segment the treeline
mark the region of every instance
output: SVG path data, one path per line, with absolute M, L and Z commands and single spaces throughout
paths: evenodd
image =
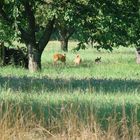
M 93 46 L 98 49 L 103 48 L 111 50 L 115 47 L 123 46 L 126 47 L 130 46 L 140 47 L 140 4 L 139 0 L 129 0 L 125 1 L 121 0 L 100 0 L 96 1 L 90 0 L 69 0 L 71 1 L 63 0 L 54 0 L 50 1 L 42 0 L 0 0 L 0 42 L 12 42 L 15 40 L 23 43 L 27 46 L 28 65 L 29 71 L 33 72 L 41 69 L 41 56 L 44 49 L 51 38 L 58 39 L 61 43 L 61 47 L 63 51 L 68 51 L 68 42 L 70 38 L 78 39 L 79 43 L 79 47 L 86 43 L 97 43 Z

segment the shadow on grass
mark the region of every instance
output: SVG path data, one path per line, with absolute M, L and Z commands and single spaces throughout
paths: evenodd
M 48 68 L 48 67 L 51 68 L 55 69 L 56 67 L 56 69 L 71 68 L 78 68 L 76 67 L 85 68 L 91 68 L 95 66 L 93 65 L 97 65 L 97 63 L 95 63 L 95 60 L 96 58 L 92 60 L 82 60 L 82 63 L 79 65 L 75 65 L 74 61 L 70 61 L 65 63 L 67 64 L 63 64 L 62 62 L 56 62 L 58 63 L 54 65 L 52 62 L 48 62 L 43 65 Z M 100 64 L 99 62 L 98 65 L 99 64 Z
M 9 88 L 15 91 L 16 90 L 23 92 L 32 92 L 49 91 L 47 92 L 56 91 L 66 91 L 70 92 L 77 91 L 77 90 L 83 92 L 95 92 L 93 91 L 104 93 L 110 93 L 127 92 L 131 93 L 132 92 L 134 93 L 135 91 L 138 92 L 140 91 L 140 80 L 134 80 L 116 79 L 96 79 L 92 78 L 88 79 L 78 79 L 72 78 L 68 80 L 59 78 L 53 79 L 52 79 L 48 77 L 39 78 L 27 77 L 26 76 L 22 77 L 8 77 L 0 76 L 0 83 L 1 89 L 7 89 Z

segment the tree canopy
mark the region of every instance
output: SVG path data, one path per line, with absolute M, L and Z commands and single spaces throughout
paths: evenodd
M 114 46 L 123 46 L 134 45 L 138 47 L 140 46 L 140 4 L 139 0 L 124 0 L 126 1 L 118 0 L 100 0 L 96 1 L 90 0 L 53 0 L 0 0 L 0 41 L 2 40 L 7 42 L 12 41 L 16 39 L 21 42 L 23 42 L 27 46 L 29 63 L 29 69 L 35 71 L 41 68 L 41 56 L 43 51 L 47 44 L 54 29 L 57 29 L 59 32 L 61 40 L 66 39 L 68 40 L 70 36 L 74 33 L 76 34 L 76 39 L 80 40 L 80 44 L 91 42 L 95 42 L 96 45 L 94 45 L 97 49 L 102 48 L 108 49 L 112 50 Z

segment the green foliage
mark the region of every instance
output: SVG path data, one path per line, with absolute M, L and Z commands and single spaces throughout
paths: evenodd
M 0 37 L 0 41 L 2 41 L 6 42 L 10 45 L 13 41 L 18 40 L 18 36 L 17 21 L 16 19 L 19 15 L 18 10 L 16 5 L 16 1 L 15 0 L 11 1 L 7 1 L 9 0 L 5 1 L 1 1 L 1 7 L 3 4 L 3 9 L 4 7 L 6 14 L 7 12 L 8 17 L 5 16 L 5 18 L 9 20 L 8 23 L 5 19 L 4 21 L 1 17 L 0 24 L 0 33 L 1 33 Z M 13 21 L 13 22 L 10 21 L 14 20 Z
M 30 0 L 29 2 L 35 15 L 36 25 L 36 37 L 38 41 L 49 19 L 51 19 L 55 16 L 56 20 L 55 27 L 58 31 L 62 30 L 68 33 L 67 37 L 74 32 L 75 38 L 82 42 L 86 43 L 91 42 L 96 42 L 97 45 L 93 47 L 98 48 L 96 49 L 103 48 L 111 50 L 115 46 L 121 46 L 136 45 L 138 48 L 140 45 L 140 40 L 139 42 L 140 35 L 139 30 L 140 32 L 140 4 L 138 0 L 127 0 L 129 1 L 113 0 L 104 1 L 100 0 L 99 1 L 85 0 L 80 0 L 76 1 L 76 0 L 71 1 L 63 0 L 62 1 L 58 0 L 49 1 L 41 0 L 43 1 L 35 0 Z M 18 30 L 17 26 L 19 25 L 27 30 L 28 30 L 28 23 L 23 4 L 27 1 L 19 0 L 3 0 L 0 5 L 4 5 L 3 9 L 5 10 L 12 23 L 9 29 L 8 29 L 6 24 L 2 20 L 0 25 L 1 31 L 5 35 L 1 35 L 1 38 L 8 38 L 12 40 L 13 38 L 17 38 L 21 36 Z M 9 31 L 9 34 L 5 33 Z M 3 37 L 6 35 L 8 37 Z M 14 37 L 12 36 L 14 33 Z
M 109 34 L 110 38 L 108 39 L 108 38 L 105 40 L 110 40 L 109 41 L 117 46 L 125 46 L 131 45 L 133 44 L 138 45 L 137 41 L 139 40 L 139 35 L 138 31 L 140 27 L 139 25 L 140 25 L 138 20 L 140 19 L 139 11 L 140 9 L 138 0 L 135 1 L 135 2 L 132 0 L 128 0 L 130 1 L 109 1 L 103 6 L 101 10 L 103 15 L 103 22 L 99 22 L 103 27 L 105 30 L 105 34 Z
M 91 6 L 92 11 L 85 14 L 86 15 L 87 15 L 85 19 L 83 18 L 85 22 L 80 22 L 84 24 L 78 26 L 82 28 L 80 31 L 82 32 L 80 34 L 79 32 L 80 38 L 81 40 L 85 40 L 85 42 L 91 41 L 92 42 L 96 42 L 98 46 L 94 46 L 98 48 L 103 48 L 111 50 L 115 46 L 122 46 L 126 47 L 129 45 L 135 44 L 135 45 L 139 46 L 139 42 L 140 20 L 139 22 L 140 16 L 140 8 L 138 0 L 134 2 L 133 0 L 125 1 L 121 2 L 121 1 L 112 0 L 114 1 L 103 1 L 93 2 L 88 5 L 89 11 Z M 90 15 L 89 13 L 95 13 Z
M 6 30 L 5 30 L 4 26 L 8 27 L 9 27 L 10 30 L 12 30 L 12 35 L 7 34 L 7 38 L 13 40 L 13 39 L 23 41 L 21 38 L 21 34 L 18 26 L 22 27 L 25 31 L 28 30 L 30 30 L 28 26 L 29 26 L 28 19 L 27 21 L 27 16 L 25 10 L 24 5 L 26 2 L 27 1 L 19 0 L 6 0 L 2 2 L 1 5 L 7 15 L 7 16 L 4 20 L 3 18 L 1 23 L 3 26 L 1 26 L 1 30 L 3 30 L 5 32 L 10 32 Z M 53 14 L 54 16 L 54 11 L 49 4 L 42 1 L 42 2 L 38 0 L 30 0 L 29 3 L 32 7 L 33 13 L 35 15 L 36 25 L 36 35 L 38 38 L 38 33 L 41 34 L 44 28 L 45 28 L 48 21 L 48 19 L 52 18 Z M 40 30 L 41 32 L 41 33 L 39 32 Z M 10 36 L 11 38 L 8 37 Z
M 12 29 L 8 26 L 2 21 L 0 21 L 0 41 L 9 42 L 11 41 L 9 40 L 11 40 L 14 38 L 13 33 L 14 35 L 14 30 L 10 30 Z

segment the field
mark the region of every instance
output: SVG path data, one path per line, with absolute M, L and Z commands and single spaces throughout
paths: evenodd
M 79 140 L 140 140 L 140 131 L 139 133 L 140 124 L 140 65 L 136 64 L 135 57 L 135 48 L 115 48 L 113 52 L 102 50 L 98 51 L 89 46 L 86 50 L 81 50 L 78 52 L 73 52 L 72 48 L 76 46 L 76 42 L 69 42 L 70 49 L 68 53 L 66 53 L 67 59 L 66 65 L 59 63 L 54 67 L 52 57 L 55 52 L 61 52 L 59 47 L 60 43 L 51 41 L 42 56 L 42 71 L 37 73 L 30 73 L 26 70 L 21 68 L 16 68 L 12 66 L 4 67 L 0 67 L 0 140 Z M 82 59 L 82 64 L 79 66 L 75 66 L 73 61 L 77 53 L 81 55 Z M 97 57 L 101 57 L 101 63 L 95 63 L 94 61 Z

